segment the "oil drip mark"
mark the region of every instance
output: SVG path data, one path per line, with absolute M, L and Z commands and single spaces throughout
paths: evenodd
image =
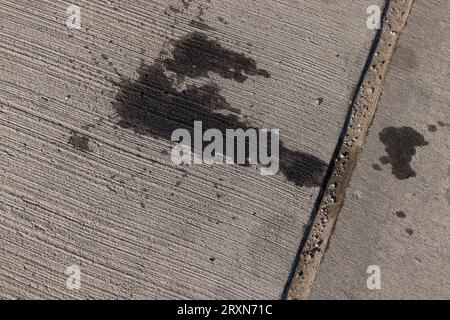
M 123 78 L 120 83 L 116 83 L 119 89 L 113 105 L 120 119 L 118 123 L 121 127 L 131 129 L 138 134 L 148 135 L 170 141 L 172 132 L 177 129 L 187 129 L 192 135 L 194 121 L 202 121 L 203 130 L 215 128 L 224 133 L 226 129 L 241 129 L 245 130 L 253 128 L 249 122 L 240 116 L 240 110 L 231 106 L 220 92 L 219 86 L 213 82 L 209 82 L 200 86 L 189 85 L 183 82 L 186 78 L 209 78 L 209 73 L 215 73 L 226 79 L 231 79 L 241 84 L 251 76 L 261 76 L 268 79 L 271 75 L 266 70 L 258 69 L 254 60 L 244 55 L 225 48 L 218 41 L 209 39 L 206 35 L 199 32 L 193 32 L 174 42 L 171 58 L 165 58 L 166 52 L 162 52 L 152 65 L 143 64 L 137 69 L 138 78 L 134 80 Z M 328 164 L 312 155 L 303 152 L 288 150 L 280 140 L 280 170 L 287 178 L 298 186 L 312 187 L 319 186 L 322 182 Z M 175 78 L 166 75 L 167 71 L 175 74 Z M 176 87 L 181 84 L 186 86 L 181 90 Z
M 394 127 L 386 127 L 380 132 L 379 137 L 382 143 L 386 146 L 385 150 L 387 155 L 380 158 L 381 164 L 391 164 L 392 168 L 392 174 L 394 174 L 397 179 L 403 180 L 416 176 L 416 172 L 412 169 L 411 164 L 412 158 L 416 153 L 416 147 L 427 146 L 428 143 L 421 134 L 410 127 L 402 127 L 398 128 Z

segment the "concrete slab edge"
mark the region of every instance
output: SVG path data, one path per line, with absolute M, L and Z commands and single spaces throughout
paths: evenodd
M 388 0 L 385 5 L 382 26 L 375 39 L 360 81 L 356 89 L 353 100 L 350 106 L 349 113 L 336 150 L 334 159 L 330 167 L 315 208 L 309 229 L 300 247 L 295 270 L 286 286 L 287 299 L 298 300 L 304 300 L 309 298 L 316 274 L 327 247 L 340 211 L 343 205 L 347 188 L 354 168 L 376 110 L 384 81 L 387 73 L 390 61 L 400 34 L 406 23 L 414 0 Z

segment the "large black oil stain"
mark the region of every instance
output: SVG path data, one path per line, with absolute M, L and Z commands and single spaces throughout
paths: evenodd
M 392 127 L 386 127 L 380 132 L 379 137 L 382 142 L 386 147 L 385 149 L 388 155 L 380 158 L 380 161 L 384 164 L 391 164 L 392 168 L 392 172 L 395 176 L 397 178 L 401 180 L 416 176 L 416 172 L 411 168 L 410 164 L 412 160 L 412 156 L 416 154 L 416 147 L 424 146 L 428 145 L 423 136 L 412 128 L 408 127 L 402 127 L 398 128 Z
M 217 84 L 212 82 L 199 86 L 188 85 L 182 90 L 175 88 L 186 78 L 208 78 L 208 72 L 214 72 L 227 79 L 232 79 L 239 83 L 244 82 L 250 76 L 262 76 L 267 78 L 271 76 L 266 70 L 258 69 L 254 60 L 242 54 L 223 48 L 219 42 L 208 39 L 206 35 L 197 32 L 193 32 L 173 43 L 174 47 L 171 58 L 162 58 L 166 52 L 161 52 L 160 57 L 151 65 L 142 64 L 137 71 L 138 75 L 137 80 L 123 79 L 118 85 L 120 89 L 116 96 L 114 107 L 120 119 L 118 124 L 124 128 L 128 128 L 139 134 L 149 135 L 170 141 L 172 132 L 177 129 L 187 129 L 192 135 L 194 130 L 194 121 L 202 121 L 202 130 L 215 128 L 224 133 L 226 129 L 241 129 L 245 130 L 253 128 L 249 122 L 240 116 L 240 110 L 232 107 L 220 93 L 220 89 Z M 287 178 L 298 186 L 312 187 L 321 185 L 328 164 L 314 156 L 301 152 L 288 150 L 280 140 L 280 170 Z M 167 75 L 167 71 L 175 73 L 176 79 Z

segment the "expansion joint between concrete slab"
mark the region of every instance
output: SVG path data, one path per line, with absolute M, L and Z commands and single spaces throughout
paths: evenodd
M 375 38 L 364 69 L 354 95 L 341 136 L 313 212 L 310 225 L 300 246 L 299 253 L 294 264 L 292 276 L 288 279 L 283 298 L 292 299 L 308 299 L 310 295 L 317 272 L 327 247 L 339 214 L 345 199 L 345 193 L 369 128 L 374 117 L 383 85 L 393 53 L 401 32 L 405 26 L 414 0 L 392 0 L 386 2 L 383 13 L 382 26 Z

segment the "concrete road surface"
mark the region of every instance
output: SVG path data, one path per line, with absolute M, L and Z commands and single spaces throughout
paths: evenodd
M 450 251 L 449 247 L 450 215 L 450 96 L 449 90 L 450 68 L 450 8 L 448 2 L 435 0 L 427 1 L 415 1 L 406 27 L 403 32 L 393 57 L 376 115 L 347 193 L 347 198 L 329 246 L 317 275 L 311 298 L 316 299 L 450 299 Z
M 374 5 L 384 8 L 385 0 L 224 0 L 133 0 L 53 1 L 0 0 L 0 299 L 173 299 L 277 299 L 283 296 L 295 266 L 296 256 L 311 217 L 357 87 L 377 31 L 367 29 L 367 7 Z M 448 297 L 448 241 L 450 189 L 449 144 L 449 20 L 448 3 L 418 0 L 396 53 L 379 109 L 347 197 L 347 201 L 313 291 L 313 298 L 361 298 Z M 171 134 L 178 128 L 194 133 L 194 121 L 202 121 L 203 129 L 279 129 L 280 146 L 279 174 L 262 176 L 260 165 L 176 165 L 172 160 Z M 380 265 L 382 290 L 367 291 L 367 265 Z
M 0 296 L 4 298 L 279 298 L 284 289 L 314 204 L 375 33 L 366 27 L 366 8 L 371 4 L 382 5 L 382 1 L 262 1 L 80 1 L 81 29 L 70 29 L 65 25 L 71 12 L 68 1 L 21 1 L 1 0 L 0 61 L 1 68 L 0 91 Z M 177 166 L 171 160 L 170 132 L 177 128 L 192 128 L 194 120 L 202 120 L 205 127 L 280 129 L 281 161 L 279 175 L 262 176 L 256 166 L 210 165 Z M 80 290 L 66 288 L 79 270 L 81 282 Z

